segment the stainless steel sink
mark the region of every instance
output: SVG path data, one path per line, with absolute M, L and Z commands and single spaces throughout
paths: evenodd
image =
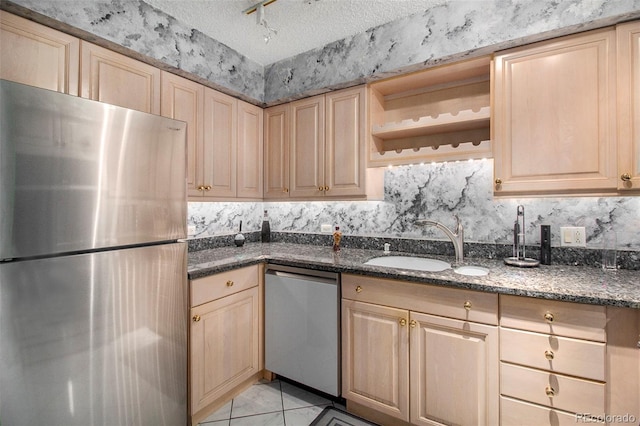
M 433 272 L 439 272 L 452 268 L 449 263 L 435 259 L 409 256 L 384 256 L 373 258 L 364 263 L 365 265 L 378 266 L 424 271 Z
M 479 266 L 469 265 L 465 265 L 454 269 L 454 272 L 458 274 L 470 276 L 485 276 L 489 274 L 489 269 Z

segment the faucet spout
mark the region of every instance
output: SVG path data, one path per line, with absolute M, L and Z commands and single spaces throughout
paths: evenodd
M 443 231 L 451 241 L 453 243 L 455 254 L 456 259 L 456 263 L 461 263 L 464 259 L 464 252 L 463 248 L 464 244 L 464 235 L 463 228 L 457 215 L 455 216 L 457 223 L 455 232 L 452 231 L 447 227 L 439 222 L 427 219 L 416 220 L 414 223 L 418 225 L 433 226 Z

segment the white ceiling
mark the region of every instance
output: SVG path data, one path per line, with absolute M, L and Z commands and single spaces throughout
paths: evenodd
M 259 3 L 259 0 L 142 0 L 172 16 L 182 23 L 199 31 L 224 44 L 260 64 L 267 65 L 367 30 L 382 24 L 423 11 L 439 1 L 435 0 L 278 0 L 265 7 L 264 16 L 269 26 L 278 31 L 267 44 L 264 40 L 266 29 L 262 26 L 257 25 L 256 12 L 248 15 L 242 11 Z

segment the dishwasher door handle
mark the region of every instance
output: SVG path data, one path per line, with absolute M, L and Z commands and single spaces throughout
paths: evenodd
M 337 285 L 338 283 L 337 278 L 332 278 L 310 275 L 299 274 L 281 271 L 272 270 L 268 270 L 266 273 L 267 275 L 271 275 L 283 278 L 289 278 L 324 283 Z

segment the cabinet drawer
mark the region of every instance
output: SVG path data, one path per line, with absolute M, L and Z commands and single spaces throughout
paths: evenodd
M 540 369 L 601 381 L 605 381 L 605 344 L 602 343 L 516 330 L 500 328 L 500 360 Z
M 342 297 L 349 299 L 389 306 L 401 307 L 408 310 L 463 320 L 497 325 L 498 299 L 497 294 L 408 282 L 355 275 L 342 274 Z
M 247 267 L 208 276 L 190 281 L 191 293 L 191 305 L 192 307 L 233 294 L 258 285 L 259 281 L 259 269 L 257 265 Z
M 500 295 L 500 326 L 550 334 L 604 342 L 605 340 L 606 310 L 604 306 L 590 305 L 506 295 Z
M 605 413 L 605 385 L 600 383 L 518 366 L 501 362 L 500 370 L 501 384 L 501 394 L 539 404 L 577 413 Z M 553 390 L 552 396 L 546 393 Z
M 575 414 L 547 407 L 537 405 L 504 397 L 501 397 L 500 401 L 501 421 L 501 426 L 576 426 L 577 419 Z

